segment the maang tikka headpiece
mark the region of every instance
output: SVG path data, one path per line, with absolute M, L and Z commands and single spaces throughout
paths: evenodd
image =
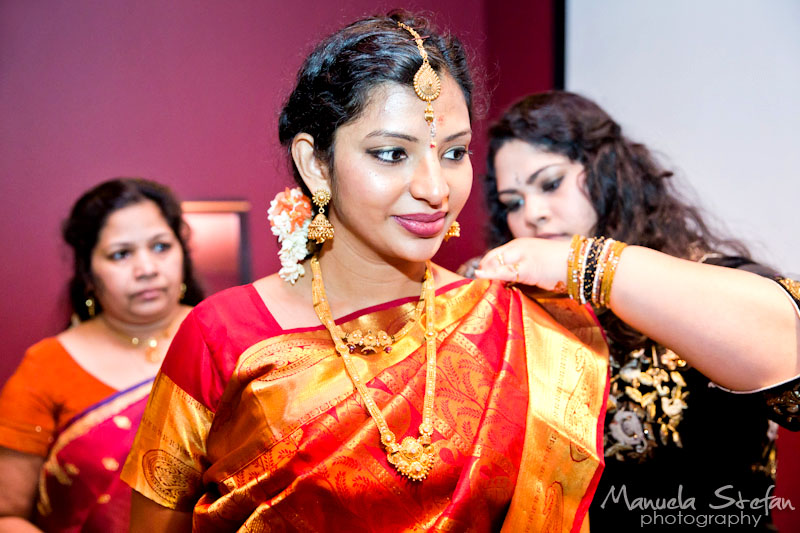
M 424 48 L 423 41 L 420 35 L 411 27 L 399 21 L 398 25 L 410 33 L 414 39 L 423 60 L 422 65 L 415 74 L 413 80 L 413 85 L 415 92 L 420 99 L 428 103 L 424 113 L 425 120 L 429 123 L 431 139 L 431 149 L 436 146 L 434 139 L 436 132 L 436 128 L 434 120 L 434 111 L 431 102 L 439 97 L 441 90 L 441 81 L 438 75 L 429 63 L 427 51 Z

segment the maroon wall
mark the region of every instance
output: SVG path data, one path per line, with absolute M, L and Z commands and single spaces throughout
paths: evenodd
M 107 178 L 124 175 L 143 176 L 169 184 L 183 199 L 243 198 L 254 207 L 249 219 L 254 277 L 264 275 L 277 269 L 276 245 L 266 226 L 265 210 L 273 194 L 291 180 L 276 138 L 276 117 L 304 55 L 319 38 L 361 15 L 387 11 L 393 3 L 370 0 L 331 2 L 240 0 L 236 2 L 56 0 L 45 2 L 7 0 L 0 3 L 0 171 L 3 208 L 0 212 L 0 232 L 5 251 L 0 267 L 3 283 L 0 320 L 4 352 L 0 360 L 0 383 L 13 370 L 27 345 L 59 331 L 66 322 L 64 286 L 69 274 L 69 255 L 60 243 L 59 225 L 79 193 Z M 545 8 L 524 7 L 525 21 L 505 6 L 495 8 L 485 0 L 423 0 L 403 3 L 407 8 L 431 10 L 436 21 L 460 36 L 471 50 L 480 72 L 493 71 L 492 83 L 497 82 L 497 65 L 512 72 L 502 80 L 516 91 L 539 87 L 535 71 L 542 67 L 537 57 L 550 55 L 547 37 L 525 48 L 502 49 L 513 41 L 510 29 L 526 37 L 548 32 L 549 0 L 536 2 Z M 447 244 L 437 259 L 451 268 L 481 251 L 484 214 L 479 185 L 461 217 L 464 237 Z M 483 175 L 483 124 L 476 120 L 475 177 Z M 486 61 L 490 52 L 500 59 Z
M 552 89 L 554 85 L 554 59 L 553 55 L 554 29 L 555 19 L 554 5 L 560 0 L 546 1 L 512 2 L 502 5 L 502 9 L 488 1 L 486 15 L 487 33 L 490 37 L 486 44 L 488 57 L 486 81 L 492 95 L 489 115 L 490 121 L 498 118 L 506 108 L 523 96 L 530 93 Z

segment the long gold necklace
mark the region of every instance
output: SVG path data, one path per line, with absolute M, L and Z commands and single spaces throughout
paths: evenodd
M 330 333 L 336 349 L 342 358 L 346 371 L 376 424 L 381 436 L 381 442 L 386 449 L 388 462 L 394 466 L 400 474 L 418 482 L 425 479 L 432 467 L 434 459 L 431 438 L 433 431 L 432 421 L 436 374 L 435 288 L 430 262 L 426 266 L 426 271 L 422 292 L 422 299 L 425 308 L 426 370 L 426 379 L 422 422 L 419 427 L 420 436 L 416 438 L 407 435 L 398 445 L 395 435 L 389 428 L 380 410 L 369 395 L 354 366 L 351 355 L 351 348 L 342 340 L 347 337 L 340 326 L 335 323 L 327 300 L 318 259 L 315 255 L 311 260 L 312 278 L 312 295 L 314 308 L 320 320 Z
M 171 337 L 171 332 L 175 319 L 173 319 L 165 329 L 158 334 L 147 338 L 129 335 L 111 325 L 111 324 L 101 313 L 100 317 L 110 332 L 128 343 L 133 347 L 138 348 L 143 348 L 146 360 L 151 363 L 158 362 L 160 359 L 157 354 L 157 350 L 160 340 L 169 340 Z

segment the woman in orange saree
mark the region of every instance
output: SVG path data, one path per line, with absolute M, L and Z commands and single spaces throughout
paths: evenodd
M 136 178 L 119 178 L 103 182 L 84 193 L 75 203 L 64 225 L 64 239 L 73 251 L 74 269 L 70 290 L 74 325 L 56 336 L 43 339 L 28 349 L 19 365 L 0 392 L 0 531 L 115 533 L 128 530 L 131 491 L 118 477 L 135 435 L 155 375 L 181 320 L 202 297 L 188 254 L 180 204 L 168 189 L 158 183 Z

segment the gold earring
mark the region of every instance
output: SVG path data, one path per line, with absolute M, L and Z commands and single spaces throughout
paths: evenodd
M 90 318 L 91 318 L 95 317 L 96 311 L 96 307 L 95 302 L 93 297 L 87 297 L 87 298 L 84 303 L 87 309 L 88 314 Z
M 179 298 L 179 302 L 184 300 L 185 295 L 187 290 L 187 286 L 185 283 L 181 283 L 180 286 Z
M 318 208 L 318 213 L 309 225 L 308 234 L 308 240 L 314 240 L 317 244 L 321 244 L 328 240 L 334 239 L 334 228 L 324 213 L 324 208 L 329 202 L 331 198 L 330 192 L 324 189 L 319 189 L 313 193 L 312 201 Z
M 446 241 L 452 238 L 460 237 L 460 224 L 455 220 L 448 229 L 444 236 L 444 240 Z

